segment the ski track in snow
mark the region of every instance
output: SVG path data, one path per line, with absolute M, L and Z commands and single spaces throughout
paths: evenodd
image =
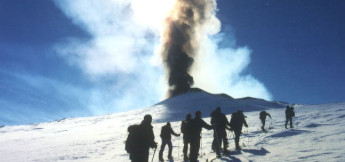
M 0 153 L 1 161 L 7 162 L 26 161 L 102 161 L 129 161 L 128 156 L 124 149 L 124 142 L 127 136 L 127 127 L 132 124 L 136 124 L 140 123 L 146 113 L 152 114 L 153 118 L 160 119 L 154 123 L 155 141 L 158 142 L 158 147 L 154 161 L 158 161 L 158 153 L 161 140 L 159 136 L 161 127 L 165 124 L 164 115 L 168 109 L 161 105 L 157 105 L 149 109 L 144 109 L 108 115 L 84 118 L 65 119 L 52 122 L 18 126 L 7 126 L 0 128 Z M 285 108 L 276 108 L 267 110 L 272 116 L 272 120 L 267 117 L 266 128 L 272 127 L 265 133 L 260 130 L 259 110 L 244 111 L 249 128 L 243 128 L 243 134 L 241 138 L 242 151 L 238 152 L 234 151 L 234 142 L 232 133 L 228 133 L 230 154 L 220 159 L 215 159 L 215 153 L 211 153 L 211 145 L 213 137 L 213 131 L 202 130 L 202 148 L 199 153 L 203 155 L 199 160 L 202 161 L 262 161 L 345 161 L 345 142 L 345 103 L 302 106 L 295 107 L 296 116 L 293 120 L 295 129 L 285 129 Z M 183 146 L 182 137 L 173 137 L 173 155 L 176 161 L 181 161 L 182 157 L 182 148 Z M 180 133 L 180 121 L 176 121 L 184 118 L 184 114 L 171 123 L 175 132 Z M 164 158 L 166 158 L 168 149 L 166 148 L 164 154 Z M 154 150 L 150 150 L 150 162 Z M 206 122 L 210 122 L 210 118 L 204 118 Z M 202 116 L 209 116 L 205 112 Z M 230 119 L 230 113 L 226 117 Z

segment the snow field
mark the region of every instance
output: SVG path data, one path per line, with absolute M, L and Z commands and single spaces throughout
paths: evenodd
M 53 122 L 18 126 L 7 126 L 0 129 L 0 158 L 5 162 L 28 161 L 129 161 L 128 156 L 124 149 L 124 142 L 127 136 L 127 127 L 132 124 L 140 123 L 147 111 L 138 110 L 129 112 L 95 117 L 67 119 Z M 232 134 L 228 133 L 231 155 L 214 161 L 344 161 L 345 117 L 345 103 L 339 103 L 333 104 L 306 106 L 295 107 L 296 116 L 293 120 L 295 129 L 284 129 L 285 119 L 285 109 L 282 108 L 266 110 L 272 115 L 272 127 L 266 134 L 260 131 L 259 111 L 245 112 L 246 118 L 249 125 L 248 129 L 244 127 L 240 143 L 246 145 L 241 152 L 234 152 L 234 143 Z M 213 131 L 202 130 L 202 150 L 199 151 L 203 156 L 200 161 L 212 160 L 215 156 L 215 153 L 211 153 L 211 144 L 213 137 Z M 173 137 L 173 155 L 176 161 L 182 160 L 182 148 L 183 146 L 182 137 Z M 154 129 L 155 139 L 158 143 L 158 147 L 154 161 L 158 161 L 158 152 L 161 141 L 159 136 L 161 127 L 166 123 L 153 123 Z M 162 117 L 164 108 L 156 108 L 151 110 L 153 118 Z M 176 133 L 180 133 L 180 121 L 175 122 L 171 122 L 172 126 Z M 266 123 L 266 128 L 271 124 L 269 117 Z M 164 154 L 164 158 L 166 158 L 168 149 L 166 148 Z M 150 161 L 152 157 L 153 150 L 150 150 Z M 203 118 L 209 123 L 210 118 Z M 204 117 L 209 114 L 203 114 Z M 230 115 L 226 116 L 230 119 Z

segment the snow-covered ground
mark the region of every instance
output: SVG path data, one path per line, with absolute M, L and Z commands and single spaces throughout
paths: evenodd
M 132 124 L 140 123 L 145 114 L 150 113 L 156 119 L 153 125 L 156 138 L 156 142 L 160 143 L 159 131 L 166 121 L 176 121 L 171 123 L 175 132 L 180 133 L 180 120 L 184 119 L 186 112 L 194 112 L 197 108 L 202 111 L 205 117 L 217 106 L 221 106 L 223 111 L 229 113 L 239 108 L 244 110 L 249 127 L 244 129 L 241 139 L 242 151 L 234 152 L 233 134 L 229 133 L 229 139 L 231 155 L 213 161 L 345 161 L 345 103 L 304 106 L 295 107 L 296 116 L 293 120 L 295 129 L 284 129 L 285 115 L 285 108 L 279 104 L 256 99 L 246 99 L 236 100 L 217 95 L 213 98 L 204 93 L 195 92 L 174 101 L 168 100 L 149 108 L 114 114 L 94 117 L 66 119 L 52 122 L 18 126 L 7 126 L 0 128 L 0 161 L 8 162 L 25 161 L 96 161 L 129 161 L 128 156 L 124 149 L 124 142 L 127 136 L 127 127 Z M 216 153 L 211 153 L 212 131 L 202 130 L 202 148 L 200 152 L 203 156 L 199 161 L 212 161 Z M 271 126 L 267 133 L 260 132 L 259 112 L 263 109 L 267 110 L 272 116 L 272 120 L 267 119 L 267 127 Z M 173 137 L 173 143 L 174 147 L 173 154 L 175 161 L 181 161 L 182 155 L 182 138 Z M 158 161 L 158 148 L 154 162 Z M 184 104 L 191 108 L 181 108 Z M 209 123 L 210 118 L 203 118 Z M 154 150 L 151 150 L 150 161 Z M 180 108 L 173 108 L 179 104 Z M 164 155 L 166 159 L 167 147 Z M 205 97 L 200 99 L 200 95 Z M 230 115 L 226 116 L 230 119 Z

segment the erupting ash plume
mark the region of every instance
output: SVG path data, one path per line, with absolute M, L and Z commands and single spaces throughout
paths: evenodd
M 163 61 L 167 72 L 168 77 L 169 89 L 169 95 L 172 96 L 188 91 L 193 84 L 194 83 L 193 78 L 190 74 L 190 71 L 194 61 L 194 58 L 197 56 L 200 44 L 199 39 L 199 34 L 205 32 L 201 32 L 204 26 L 208 21 L 216 8 L 216 4 L 214 0 L 176 0 L 174 8 L 166 19 L 164 32 L 162 38 L 162 49 L 161 53 L 163 57 Z
M 83 73 L 92 86 L 86 90 L 82 89 L 79 94 L 71 93 L 82 101 L 86 108 L 95 115 L 103 114 L 143 107 L 151 105 L 164 97 L 168 84 L 170 96 L 185 92 L 192 86 L 200 88 L 211 93 L 226 93 L 236 98 L 249 96 L 271 100 L 272 97 L 263 84 L 253 76 L 244 72 L 250 63 L 251 49 L 245 46 L 239 48 L 232 33 L 221 33 L 221 21 L 216 17 L 216 0 L 104 0 L 100 1 L 90 0 L 53 0 L 55 5 L 77 26 L 85 32 L 90 37 L 66 37 L 56 44 L 53 50 L 60 56 L 66 60 L 71 67 L 78 67 Z M 162 63 L 165 69 L 161 69 Z

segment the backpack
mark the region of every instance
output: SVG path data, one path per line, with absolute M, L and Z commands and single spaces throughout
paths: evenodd
M 171 132 L 168 126 L 166 125 L 162 127 L 160 137 L 162 138 L 169 139 L 169 136 L 171 139 Z
M 136 142 L 137 144 L 139 137 L 140 139 L 140 127 L 141 129 L 140 125 L 132 125 L 128 127 L 128 131 L 129 133 L 127 138 L 125 142 L 125 149 L 127 152 L 128 153 L 132 153 L 134 150 L 136 146 Z
M 230 126 L 233 130 L 236 126 L 237 114 L 235 111 L 234 113 L 232 113 L 230 122 Z
M 211 122 L 212 126 L 218 129 L 222 129 L 226 127 L 227 120 L 226 116 L 222 113 L 217 113 L 219 114 L 214 114 L 212 118 L 211 117 Z
M 291 109 L 291 113 L 292 117 L 295 117 L 295 114 L 293 106 Z
M 191 121 L 188 121 L 184 120 L 183 122 L 182 120 L 181 128 L 181 132 L 186 135 L 189 135 L 192 128 L 192 124 Z

